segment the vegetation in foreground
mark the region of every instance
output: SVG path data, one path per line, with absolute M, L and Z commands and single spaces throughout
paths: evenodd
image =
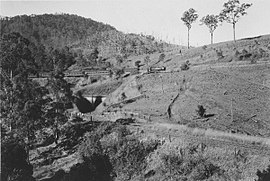
M 246 180 L 251 179 L 255 180 L 257 174 L 257 181 L 267 180 L 270 174 L 269 168 L 261 171 L 252 170 L 258 165 L 258 159 L 263 159 L 239 150 L 229 150 L 209 147 L 204 144 L 187 143 L 183 141 L 169 141 L 156 138 L 150 138 L 137 132 L 132 132 L 125 126 L 118 123 L 108 122 L 88 122 L 88 124 L 78 122 L 76 124 L 66 128 L 63 138 L 59 141 L 58 146 L 46 151 L 53 153 L 61 152 L 60 150 L 75 150 L 72 152 L 77 152 L 81 160 L 80 162 L 72 166 L 69 171 L 58 168 L 52 176 L 52 177 L 45 180 L 72 181 L 79 180 L 83 181 L 96 180 L 150 180 L 234 180 Z M 33 173 L 33 167 L 27 159 L 27 154 L 23 141 L 15 141 L 6 135 L 2 135 L 2 180 L 35 180 L 32 175 Z M 35 160 L 32 160 L 32 164 L 41 169 L 43 168 L 41 163 L 37 166 Z M 48 156 L 42 152 L 41 155 L 48 158 Z

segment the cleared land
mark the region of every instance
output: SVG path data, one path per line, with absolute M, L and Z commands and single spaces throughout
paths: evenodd
M 270 95 L 269 78 L 270 74 L 269 51 L 267 51 L 258 59 L 256 64 L 251 64 L 251 58 L 249 58 L 239 61 L 237 57 L 233 55 L 233 61 L 227 62 L 228 57 L 232 57 L 235 50 L 230 48 L 232 43 L 217 44 L 216 46 L 209 46 L 209 51 L 203 49 L 202 47 L 188 50 L 182 55 L 177 55 L 168 62 L 158 63 L 162 66 L 166 66 L 168 71 L 161 73 L 143 74 L 138 76 L 136 80 L 141 92 L 146 97 L 128 104 L 124 104 L 121 110 L 126 111 L 131 111 L 151 116 L 152 121 L 165 122 L 172 122 L 186 125 L 190 127 L 207 128 L 248 135 L 270 137 Z M 263 38 L 257 39 L 257 43 L 252 40 L 243 40 L 235 45 L 236 49 L 247 49 L 254 46 L 254 50 L 250 51 L 253 56 L 256 49 L 266 49 L 270 38 L 267 36 Z M 206 109 L 206 115 L 207 119 L 200 119 L 196 112 L 198 105 L 203 105 Z M 226 52 L 221 60 L 217 57 L 209 56 L 213 48 Z M 187 60 L 191 62 L 190 70 L 180 71 L 180 65 Z M 209 54 L 208 59 L 199 60 L 198 57 L 205 54 Z M 170 106 L 171 117 L 168 116 L 168 107 Z M 176 100 L 173 99 L 179 94 Z M 193 62 L 201 62 L 196 64 Z

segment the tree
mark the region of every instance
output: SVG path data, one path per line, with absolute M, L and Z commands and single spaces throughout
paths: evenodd
M 70 52 L 68 47 L 63 47 L 65 48 L 57 49 L 52 49 L 49 54 L 50 54 L 49 58 L 49 62 L 52 66 L 53 64 L 52 70 L 56 71 L 61 72 L 67 69 L 67 68 L 75 63 L 75 60 L 71 52 Z
M 3 124 L 7 125 L 13 133 L 16 133 L 17 137 L 21 139 L 25 140 L 26 144 L 27 154 L 29 157 L 29 151 L 30 147 L 34 144 L 35 136 L 35 132 L 47 126 L 43 118 L 45 107 L 47 100 L 47 92 L 45 88 L 38 85 L 39 84 L 28 79 L 23 77 L 18 77 L 20 78 L 15 77 L 13 81 L 9 86 L 5 84 L 5 89 L 8 91 L 1 91 L 2 93 L 0 97 L 1 103 L 1 119 L 3 120 Z
M 50 125 L 53 125 L 53 127 L 55 138 L 55 144 L 58 141 L 60 133 L 60 126 L 66 122 L 67 121 L 66 110 L 68 108 L 72 107 L 72 102 L 71 104 L 72 96 L 72 92 L 70 88 L 70 84 L 65 81 L 63 73 L 59 72 L 57 72 L 49 78 L 47 86 L 48 89 L 51 94 L 51 100 L 47 108 L 46 116 L 50 123 Z
M 17 140 L 13 139 L 9 139 L 6 141 L 2 142 L 2 138 L 1 140 L 1 180 L 6 181 L 6 180 L 19 181 L 25 181 L 23 180 L 31 181 L 36 180 L 32 177 L 33 171 L 33 167 L 27 160 L 27 154 L 24 148 L 24 145 Z
M 200 20 L 202 24 L 205 24 L 209 29 L 211 36 L 211 44 L 213 44 L 213 34 L 216 28 L 218 27 L 219 17 L 218 15 L 207 15 Z
M 225 21 L 233 25 L 233 30 L 234 42 L 235 40 L 235 26 L 238 21 L 239 21 L 240 17 L 245 15 L 247 14 L 246 10 L 253 5 L 251 4 L 246 3 L 240 4 L 239 0 L 229 0 L 228 2 L 224 3 L 223 8 L 224 6 L 224 8 L 219 15 L 220 19 L 221 22 Z
M 29 40 L 25 38 L 18 33 L 12 33 L 4 35 L 1 37 L 0 46 L 1 68 L 9 75 L 15 76 L 19 74 L 26 73 L 31 73 L 35 72 L 35 64 L 30 49 L 30 44 Z
M 187 27 L 188 29 L 188 49 L 189 47 L 189 32 L 191 28 L 191 24 L 196 21 L 197 17 L 198 19 L 198 14 L 196 12 L 193 8 L 188 9 L 190 10 L 184 12 L 182 17 L 181 18 L 181 19 Z
M 29 74 L 37 71 L 34 61 L 33 57 L 30 50 L 30 41 L 23 37 L 18 33 L 9 33 L 11 34 L 4 35 L 1 39 L 1 48 L 0 52 L 1 58 L 1 84 L 0 88 L 1 92 L 0 96 L 1 106 L 1 117 L 5 124 L 7 124 L 11 131 L 14 129 L 22 133 L 31 131 L 33 131 L 24 127 L 31 121 L 35 122 L 38 118 L 36 117 L 30 120 L 29 118 L 25 117 L 26 110 L 24 110 L 27 101 L 31 101 L 35 104 L 40 105 L 35 108 L 42 109 L 44 96 L 46 93 L 46 91 L 36 83 L 28 79 L 27 76 Z M 35 114 L 41 113 L 41 110 L 36 110 Z M 37 129 L 37 126 L 33 127 Z M 24 134 L 18 134 L 24 136 Z

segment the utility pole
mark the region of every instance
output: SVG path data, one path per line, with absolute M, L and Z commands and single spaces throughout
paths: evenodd
M 163 75 L 160 75 L 160 76 L 162 83 L 162 91 L 164 95 L 163 81 L 162 76 Z
M 231 122 L 233 122 L 233 97 L 231 97 Z

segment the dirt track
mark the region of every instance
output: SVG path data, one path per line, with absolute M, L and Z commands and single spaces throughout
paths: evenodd
M 253 155 L 270 156 L 270 139 L 261 138 L 249 137 L 245 135 L 235 134 L 234 135 L 229 133 L 219 131 L 215 131 L 212 136 L 208 129 L 208 131 L 202 129 L 192 128 L 188 128 L 184 126 L 166 123 L 157 123 L 145 124 L 141 123 L 139 124 L 129 126 L 134 130 L 138 129 L 143 130 L 145 134 L 154 134 L 160 137 L 171 140 L 174 139 L 181 141 L 183 140 L 192 143 L 203 143 L 207 145 L 207 146 L 224 148 L 228 147 L 231 149 L 235 149 L 239 150 L 246 151 Z M 261 139 L 262 142 L 255 141 Z M 243 139 L 239 138 L 243 136 Z M 218 135 L 214 135 L 216 133 Z

